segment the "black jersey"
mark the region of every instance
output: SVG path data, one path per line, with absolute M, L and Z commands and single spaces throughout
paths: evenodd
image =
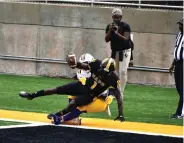
M 101 67 L 100 66 L 102 61 L 98 60 L 95 60 L 90 63 L 89 64 L 90 69 L 91 73 L 91 77 L 87 79 L 86 78 L 85 87 L 86 85 L 89 89 L 90 93 L 90 95 L 95 96 L 97 96 L 106 90 L 110 87 L 117 88 L 120 84 L 119 78 L 113 71 L 113 73 L 109 75 L 107 74 L 103 74 L 103 76 L 100 72 Z

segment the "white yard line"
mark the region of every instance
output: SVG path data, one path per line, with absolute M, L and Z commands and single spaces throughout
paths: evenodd
M 7 129 L 12 128 L 10 129 L 14 128 L 17 128 L 30 127 L 43 126 L 39 124 L 26 124 L 24 125 L 14 125 L 4 126 L 0 126 L 0 129 Z
M 75 128 L 86 129 L 101 130 L 107 131 L 118 132 L 127 133 L 142 134 L 146 135 L 159 136 L 173 137 L 178 138 L 183 138 L 183 136 L 177 135 L 162 134 L 158 133 L 160 134 L 148 132 L 143 132 L 128 130 L 121 130 L 115 129 L 103 128 L 99 128 L 93 127 L 83 126 L 69 125 L 60 125 L 58 126 L 66 127 Z M 55 125 L 53 126 L 57 126 L 59 125 Z
M 16 122 L 24 123 L 28 123 L 29 124 L 19 125 L 14 125 L 0 126 L 0 129 L 14 128 L 25 127 L 30 127 L 39 126 L 48 125 L 52 125 L 48 123 L 38 122 L 30 121 L 20 120 L 10 119 L 4 118 L 0 118 L 1 121 L 5 121 Z
M 164 134 L 160 134 L 148 132 L 141 132 L 129 130 L 120 130 L 116 129 L 102 128 L 90 127 L 86 126 L 68 125 L 55 125 L 47 123 L 39 122 L 30 121 L 20 120 L 10 119 L 4 118 L 0 118 L 0 120 L 5 121 L 20 122 L 24 123 L 28 123 L 30 124 L 20 125 L 14 125 L 4 126 L 0 126 L 0 129 L 12 128 L 25 127 L 32 127 L 37 126 L 50 125 L 64 127 L 74 128 L 85 129 L 101 130 L 108 131 L 116 132 L 129 133 L 140 134 L 145 135 L 160 136 L 172 137 L 179 138 L 183 138 L 183 136 L 175 135 Z

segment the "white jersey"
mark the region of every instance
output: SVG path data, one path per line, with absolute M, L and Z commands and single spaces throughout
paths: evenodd
M 91 72 L 90 71 L 82 70 L 78 70 L 77 72 L 77 76 L 78 80 L 80 78 L 89 78 L 91 76 Z

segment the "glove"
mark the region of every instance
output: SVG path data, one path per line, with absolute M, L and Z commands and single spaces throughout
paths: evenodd
M 119 116 L 115 118 L 114 121 L 119 120 L 122 122 L 126 120 L 125 119 L 124 116 L 120 115 L 117 115 Z

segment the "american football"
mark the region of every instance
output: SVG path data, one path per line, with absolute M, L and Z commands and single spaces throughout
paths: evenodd
M 68 65 L 72 68 L 75 68 L 77 64 L 76 55 L 74 54 L 68 54 L 67 57 L 67 61 Z

